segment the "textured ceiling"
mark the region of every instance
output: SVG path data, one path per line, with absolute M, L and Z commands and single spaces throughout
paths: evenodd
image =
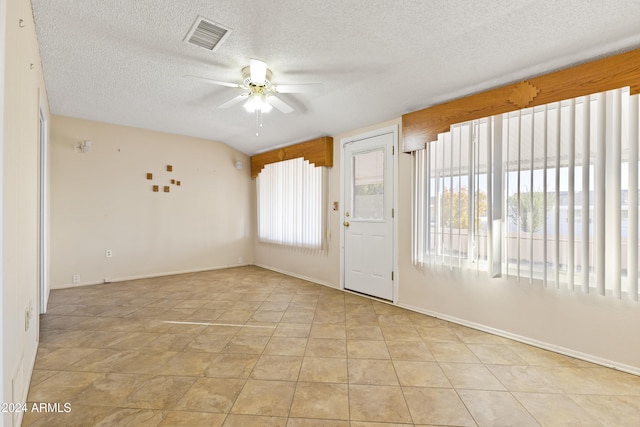
M 610 53 L 640 46 L 640 5 L 638 0 L 471 0 L 179 0 L 32 0 L 51 113 L 222 141 L 248 154 L 324 135 L 332 135 L 388 120 L 424 107 Z M 264 115 L 260 136 L 255 136 L 255 117 L 238 105 L 226 110 L 216 107 L 239 93 L 238 89 L 215 86 L 183 77 L 188 74 L 230 82 L 241 82 L 241 70 L 252 57 L 268 63 L 275 84 L 322 83 L 325 90 L 319 94 L 288 94 L 280 96 L 297 109 L 286 115 L 274 110 Z M 234 30 L 215 53 L 182 42 L 198 14 Z

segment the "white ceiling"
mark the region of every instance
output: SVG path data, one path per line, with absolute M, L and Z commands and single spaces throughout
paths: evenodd
M 154 0 L 32 0 L 51 113 L 221 141 L 249 155 L 275 147 L 326 135 L 333 135 L 388 120 L 424 107 L 621 50 L 640 46 L 640 1 L 634 0 Z M 215 86 L 183 77 L 189 75 L 240 83 L 242 69 L 253 58 L 264 60 L 273 72 L 273 84 L 322 83 L 325 89 L 320 95 L 298 94 L 280 95 L 297 110 L 286 115 L 274 110 L 264 115 L 262 133 L 255 137 L 255 117 L 238 105 L 226 110 L 216 107 L 239 93 L 238 89 Z M 199 14 L 234 30 L 229 38 L 213 53 L 182 41 Z

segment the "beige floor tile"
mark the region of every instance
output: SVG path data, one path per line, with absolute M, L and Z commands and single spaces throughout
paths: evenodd
M 246 415 L 241 415 L 229 414 L 224 422 L 223 427 L 246 427 L 250 426 L 255 427 L 286 427 L 287 419 L 286 417 L 272 417 L 268 416 Z
M 624 382 L 628 374 L 618 373 L 619 375 L 604 368 L 551 367 L 541 366 L 535 367 L 539 373 L 546 381 L 559 388 L 564 392 L 570 394 L 605 394 L 616 395 L 631 394 L 640 395 L 640 389 L 634 386 L 634 382 L 640 382 L 640 378 L 636 377 L 629 383 Z
M 145 345 L 144 348 L 153 351 L 181 351 L 194 339 L 194 335 L 190 334 L 162 334 L 155 339 Z
M 298 379 L 299 381 L 312 382 L 348 383 L 347 366 L 347 359 L 341 358 L 328 358 L 306 357 L 303 360 Z
M 79 348 L 57 347 L 39 346 L 34 369 L 53 370 L 61 370 L 66 368 L 72 364 L 88 356 L 92 353 L 96 351 L 95 349 Z
M 570 398 L 580 405 L 583 409 L 606 426 L 627 427 L 636 427 L 640 422 L 640 396 L 611 396 L 589 395 L 571 395 Z
M 177 352 L 174 356 L 167 360 L 165 364 L 157 369 L 158 374 L 162 375 L 189 376 L 203 376 L 205 370 L 210 364 L 215 357 L 215 354 L 198 352 Z
M 272 381 L 256 380 L 248 380 L 230 412 L 236 414 L 256 415 L 279 416 L 288 416 L 296 385 L 295 382 Z
M 391 357 L 384 341 L 362 340 L 347 340 L 347 353 L 349 358 L 360 358 L 383 359 L 390 359 Z
M 350 416 L 351 420 L 358 421 L 390 422 L 401 423 L 411 423 L 411 417 L 400 386 L 391 386 L 363 385 L 349 384 L 349 398 Z
M 239 335 L 232 338 L 227 345 L 223 348 L 222 352 L 229 353 L 254 354 L 261 354 L 269 341 L 269 337 L 248 335 L 244 336 Z
M 302 361 L 302 357 L 296 356 L 266 355 L 266 354 L 260 357 L 253 370 L 250 376 L 253 379 L 291 381 L 297 381 Z
M 252 266 L 51 291 L 49 313 L 40 318 L 40 347 L 29 389 L 29 402 L 70 402 L 74 410 L 70 414 L 26 413 L 23 426 L 174 425 L 325 427 L 382 427 L 452 425 L 553 425 L 566 424 L 624 426 L 640 426 L 640 378 L 475 330 L 351 293 L 325 287 Z
M 254 312 L 250 318 L 251 321 L 269 323 L 277 323 L 281 320 L 283 316 L 283 312 L 275 311 L 263 311 L 259 310 Z
M 435 359 L 424 342 L 402 341 L 391 341 L 387 340 L 386 343 L 388 350 L 393 360 L 418 361 L 434 361 Z
M 480 427 L 500 425 L 509 425 L 526 427 L 539 425 L 536 421 L 512 395 L 511 393 L 498 391 L 470 390 L 458 390 L 458 394 Z
M 479 358 L 482 363 L 500 365 L 526 365 L 525 361 L 506 345 L 488 344 L 467 344 L 467 347 Z
M 405 398 L 410 411 L 413 422 L 417 424 L 449 425 L 452 426 L 475 426 L 476 424 L 455 390 L 451 389 L 407 387 L 403 389 Z
M 171 411 L 166 413 L 164 419 L 159 425 L 159 427 L 193 427 L 197 426 L 218 427 L 222 426 L 226 416 L 225 414 L 210 413 L 204 412 L 182 411 Z
M 216 353 L 221 352 L 233 337 L 229 335 L 206 334 L 194 335 L 196 336 L 191 335 L 191 339 L 182 350 L 189 351 L 205 352 Z
M 602 424 L 593 417 L 574 401 L 565 395 L 537 393 L 525 393 L 517 392 L 513 394 L 525 408 L 542 426 L 549 427 L 575 426 L 590 427 L 601 426 Z
M 454 325 L 451 329 L 460 338 L 462 342 L 469 344 L 505 344 L 511 341 L 504 338 L 494 335 L 490 334 L 474 329 L 463 326 L 458 325 Z
M 294 396 L 290 412 L 290 417 L 349 420 L 349 393 L 347 384 L 321 383 L 314 383 L 298 382 Z
M 129 357 L 112 366 L 115 372 L 127 373 L 146 374 L 156 375 L 162 373 L 163 366 L 179 352 L 167 351 L 162 352 L 140 351 L 136 351 Z
M 346 326 L 353 326 L 357 325 L 364 326 L 379 326 L 378 317 L 375 313 L 356 313 L 346 312 Z
M 339 324 L 344 325 L 345 323 L 345 312 L 323 311 L 317 310 L 314 317 L 313 322 L 316 323 Z
M 507 344 L 513 351 L 530 365 L 547 367 L 560 366 L 575 367 L 574 361 L 575 360 L 569 357 L 546 350 L 515 342 L 511 342 Z
M 122 351 L 111 349 L 97 349 L 88 356 L 81 359 L 76 362 L 69 367 L 69 370 L 91 372 L 120 372 L 114 368 L 132 359 L 139 357 L 139 353 L 132 351 Z
M 245 384 L 245 380 L 220 378 L 199 378 L 175 405 L 174 409 L 182 411 L 195 411 L 206 412 L 227 413 L 232 408 Z
M 66 413 L 64 412 L 60 413 L 52 412 L 48 413 L 44 412 L 34 412 L 30 411 L 25 413 L 22 422 L 22 427 L 76 427 L 95 426 L 106 416 L 113 411 L 113 407 L 103 406 L 85 406 L 72 404 L 70 412 Z
M 328 357 L 347 358 L 347 353 L 346 340 L 342 339 L 319 339 L 309 338 L 304 356 L 315 357 Z
M 350 384 L 386 385 L 397 385 L 399 384 L 393 364 L 390 360 L 362 359 L 348 359 L 348 379 Z
M 216 356 L 205 370 L 204 375 L 208 377 L 233 378 L 244 379 L 248 378 L 257 362 L 260 356 L 252 354 L 245 354 L 221 353 Z
M 313 323 L 310 334 L 310 338 L 319 339 L 317 338 L 328 339 L 346 339 L 346 330 L 344 324 L 333 324 L 317 323 Z
M 317 419 L 297 418 L 293 418 L 289 417 L 286 427 L 349 427 L 354 425 L 352 422 L 350 425 L 349 421 L 345 421 L 329 419 Z M 384 427 L 386 426 L 379 425 L 376 427 Z M 406 425 L 403 427 L 407 427 Z
M 394 360 L 393 363 L 399 381 L 402 386 L 425 387 L 452 388 L 451 384 L 438 364 L 434 362 L 406 361 L 398 361 Z
M 282 315 L 281 322 L 291 323 L 295 323 L 308 324 L 312 323 L 315 315 L 315 310 L 305 310 L 289 309 Z
M 429 343 L 436 342 L 447 342 L 460 343 L 461 341 L 459 337 L 448 327 L 442 326 L 433 327 L 429 326 L 416 326 L 416 329 L 425 342 Z
M 218 321 L 243 322 L 249 320 L 253 314 L 253 311 L 249 310 L 227 310 L 219 316 L 217 320 Z
M 498 380 L 484 365 L 480 364 L 444 363 L 440 363 L 440 367 L 455 389 L 492 390 L 506 390 L 504 386 Z
M 291 356 L 303 356 L 305 352 L 307 344 L 307 338 L 285 337 L 277 337 L 273 336 L 270 340 L 265 349 L 264 354 L 282 355 Z
M 493 365 L 486 365 L 487 367 L 506 388 L 510 391 L 532 392 L 553 393 L 562 393 L 562 391 L 540 375 L 535 367 L 529 366 Z
M 142 409 L 130 409 L 116 408 L 95 425 L 97 427 L 128 426 L 146 426 L 153 427 L 159 425 L 162 421 L 165 414 L 161 411 L 150 410 Z
M 191 377 L 159 376 L 155 376 L 140 381 L 135 387 L 133 391 L 119 406 L 127 407 L 153 409 L 172 409 L 175 404 L 186 392 L 196 382 L 197 378 Z
M 444 342 L 429 342 L 427 345 L 433 356 L 438 362 L 476 363 L 480 363 L 480 360 L 468 349 L 466 345 L 462 343 Z
M 127 374 L 108 373 L 99 377 L 86 387 L 74 400 L 78 405 L 109 406 L 122 406 L 122 402 L 142 383 L 146 380 L 146 376 Z
M 281 321 L 276 328 L 273 334 L 274 337 L 279 337 L 306 338 L 309 336 L 311 328 L 311 323 L 307 324 L 299 323 L 286 323 Z
M 381 326 L 381 329 L 385 340 L 392 341 L 405 341 L 422 342 L 423 340 L 419 333 L 413 325 L 409 324 L 410 325 L 403 325 Z
M 27 400 L 30 402 L 47 402 L 51 401 L 62 402 L 74 402 L 73 399 L 83 391 L 87 387 L 99 378 L 104 378 L 104 374 L 89 372 L 76 372 L 60 371 L 37 384 L 29 389 Z
M 346 330 L 348 340 L 383 340 L 385 339 L 379 326 L 365 325 L 347 325 Z

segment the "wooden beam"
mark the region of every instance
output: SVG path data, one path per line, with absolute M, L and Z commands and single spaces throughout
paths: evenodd
M 640 93 L 640 49 L 630 51 L 604 58 L 497 88 L 403 115 L 402 117 L 403 151 L 407 152 L 422 148 L 429 142 L 436 140 L 439 133 L 448 131 L 451 125 L 503 113 L 614 89 L 629 86 L 632 94 Z
M 262 153 L 256 155 L 251 157 L 251 177 L 255 179 L 266 164 L 302 157 L 316 166 L 325 166 L 329 167 L 333 166 L 333 137 L 323 137 Z

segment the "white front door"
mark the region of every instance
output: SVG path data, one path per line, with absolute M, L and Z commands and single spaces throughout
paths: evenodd
M 343 183 L 344 205 L 343 216 L 344 242 L 344 288 L 350 290 L 393 301 L 394 294 L 393 277 L 394 255 L 394 187 L 393 183 L 394 173 L 394 147 L 397 134 L 393 131 L 351 141 L 344 143 L 344 179 Z

